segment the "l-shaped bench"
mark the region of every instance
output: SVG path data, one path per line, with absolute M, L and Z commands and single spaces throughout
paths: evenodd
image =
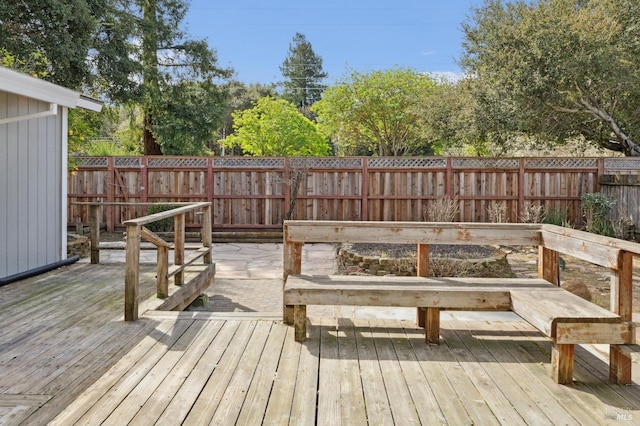
M 571 383 L 573 378 L 574 344 L 610 343 L 610 381 L 617 383 L 631 383 L 631 360 L 625 346 L 635 343 L 635 328 L 631 320 L 632 257 L 640 254 L 640 244 L 632 243 L 551 225 L 443 223 L 347 222 L 286 221 L 284 231 L 284 322 L 295 326 L 295 339 L 302 342 L 306 337 L 306 305 L 396 306 L 417 308 L 417 323 L 424 328 L 427 343 L 439 343 L 440 314 L 441 310 L 475 310 L 512 311 L 552 339 L 552 376 L 557 383 Z M 417 244 L 417 277 L 375 276 L 302 275 L 301 249 L 304 242 L 382 242 Z M 540 278 L 428 278 L 429 244 L 458 244 L 539 245 L 538 269 Z M 559 288 L 558 251 L 612 269 L 612 312 Z

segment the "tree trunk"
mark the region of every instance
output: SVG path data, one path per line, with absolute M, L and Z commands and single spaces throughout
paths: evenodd
M 151 129 L 151 112 L 148 110 L 144 112 L 143 125 L 143 137 L 144 155 L 161 155 L 163 154 L 160 146 L 155 139 L 155 138 Z
M 626 134 L 615 120 L 613 116 L 603 109 L 597 103 L 586 97 L 582 97 L 580 100 L 582 104 L 592 115 L 606 124 L 616 136 L 616 141 L 608 141 L 604 146 L 610 149 L 617 144 L 619 148 L 614 150 L 622 152 L 627 156 L 640 156 L 640 145 Z
M 152 131 L 152 125 L 154 121 L 151 104 L 155 101 L 159 93 L 158 57 L 157 54 L 158 44 L 157 27 L 158 25 L 156 16 L 157 12 L 157 5 L 156 0 L 148 0 L 144 2 L 144 20 L 146 24 L 143 34 L 142 45 L 142 55 L 144 67 L 143 74 L 143 85 L 145 92 L 143 111 L 143 139 L 144 155 L 163 155 L 159 144 L 158 144 Z

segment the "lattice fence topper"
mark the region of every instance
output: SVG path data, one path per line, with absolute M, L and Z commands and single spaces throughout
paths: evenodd
M 117 167 L 123 167 L 121 168 L 130 167 L 135 167 L 139 168 L 141 165 L 141 158 L 139 157 L 114 157 L 114 166 Z
M 458 158 L 452 160 L 452 165 L 454 168 L 473 169 L 519 169 L 519 160 L 514 158 Z
M 605 169 L 624 170 L 637 170 L 640 174 L 640 158 L 634 157 L 623 157 L 619 158 L 606 158 L 604 161 L 604 165 Z
M 199 167 L 197 168 L 207 167 L 207 157 L 154 157 L 148 159 L 148 167 L 165 168 L 182 168 Z
M 360 158 L 352 158 L 348 157 L 344 158 L 338 157 L 294 157 L 296 158 L 291 158 L 290 163 L 292 167 L 298 168 L 321 169 L 336 169 L 355 168 L 362 169 L 363 160 Z
M 596 158 L 529 158 L 525 160 L 525 168 L 556 169 L 572 169 L 597 168 L 598 166 Z
M 284 158 L 269 158 L 257 157 L 249 158 L 227 157 L 215 157 L 213 160 L 213 167 L 216 168 L 284 168 Z
M 368 167 L 371 168 L 446 168 L 446 158 L 430 157 L 372 157 L 368 159 Z
M 77 157 L 78 166 L 87 167 L 107 167 L 108 163 L 108 158 L 104 157 Z

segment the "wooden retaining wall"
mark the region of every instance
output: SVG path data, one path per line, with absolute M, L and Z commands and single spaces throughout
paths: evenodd
M 422 221 L 435 200 L 449 198 L 457 200 L 459 208 L 456 221 L 479 222 L 489 221 L 488 209 L 496 204 L 504 207 L 509 222 L 518 222 L 526 203 L 543 204 L 547 210 L 565 210 L 569 221 L 578 225 L 582 223 L 580 201 L 582 193 L 600 191 L 600 177 L 604 175 L 637 175 L 640 170 L 640 158 L 516 158 L 364 157 L 259 158 L 251 157 L 151 157 L 80 157 L 78 169 L 70 173 L 68 181 L 68 217 L 70 228 L 79 220 L 88 224 L 88 207 L 71 204 L 77 202 L 212 202 L 212 218 L 214 231 L 255 230 L 280 230 L 290 206 L 294 205 L 292 219 L 307 220 L 361 220 Z M 122 227 L 122 222 L 146 214 L 146 207 L 112 206 L 104 209 L 102 219 L 109 230 Z M 198 226 L 201 220 L 193 214 L 187 218 L 187 226 Z M 297 198 L 294 188 L 299 180 Z

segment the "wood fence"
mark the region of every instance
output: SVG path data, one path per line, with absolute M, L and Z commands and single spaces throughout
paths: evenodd
M 289 209 L 293 205 L 291 219 L 306 220 L 397 221 L 424 221 L 426 214 L 437 200 L 454 199 L 459 207 L 456 220 L 463 222 L 490 222 L 488 209 L 498 206 L 503 209 L 509 222 L 518 222 L 527 204 L 543 205 L 546 211 L 562 212 L 570 222 L 579 226 L 582 221 L 580 198 L 583 193 L 600 191 L 600 178 L 605 175 L 637 175 L 640 170 L 640 158 L 491 158 L 395 157 L 311 157 L 307 158 L 253 157 L 150 157 L 78 157 L 78 169 L 70 173 L 68 181 L 68 215 L 70 228 L 75 226 L 76 221 L 89 222 L 88 207 L 72 203 L 82 202 L 131 203 L 195 202 L 206 201 L 212 203 L 211 215 L 213 231 L 280 230 Z M 104 208 L 102 219 L 108 230 L 122 228 L 125 221 L 146 214 L 146 206 L 132 207 L 112 205 Z M 192 213 L 187 219 L 187 227 L 199 227 L 202 219 Z
M 629 239 L 634 239 L 639 240 L 640 232 L 640 170 L 637 170 L 635 175 L 624 174 L 608 175 L 604 175 L 600 177 L 601 192 L 609 196 L 617 201 L 612 217 L 613 221 L 627 221 L 633 225 L 629 231 L 634 234 L 625 236 Z

